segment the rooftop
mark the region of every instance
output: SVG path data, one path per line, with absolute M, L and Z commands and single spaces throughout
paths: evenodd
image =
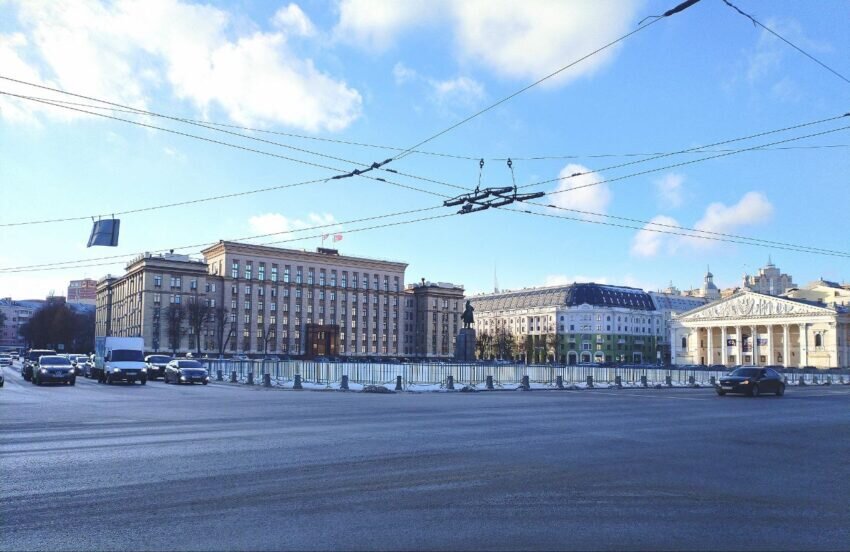
M 591 283 L 575 283 L 567 285 L 533 288 L 506 292 L 473 296 L 468 298 L 476 309 L 487 311 L 542 307 L 576 306 L 584 304 L 652 311 L 656 310 L 651 297 L 642 289 Z

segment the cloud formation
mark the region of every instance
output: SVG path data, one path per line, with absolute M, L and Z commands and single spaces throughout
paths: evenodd
M 682 185 L 684 181 L 684 176 L 677 173 L 668 173 L 661 178 L 655 181 L 656 194 L 661 205 L 665 208 L 677 208 L 681 206 L 683 201 L 682 189 Z
M 554 205 L 564 208 L 605 214 L 612 197 L 612 193 L 607 183 L 597 184 L 605 179 L 602 176 L 579 164 L 568 164 L 559 173 L 560 180 L 554 194 L 548 197 Z M 594 215 L 584 214 L 578 214 L 581 218 L 595 219 Z M 570 177 L 575 173 L 582 173 L 578 176 Z
M 521 3 L 502 0 L 467 0 L 460 2 L 445 0 L 409 0 L 398 2 L 386 2 L 378 0 L 341 0 L 340 5 L 340 19 L 335 31 L 337 39 L 373 51 L 385 51 L 413 27 L 438 26 L 451 29 L 457 59 L 477 64 L 505 77 L 525 80 L 539 78 L 592 51 L 624 33 L 634 21 L 639 0 L 573 0 L 566 2 L 543 0 L 527 0 Z M 592 73 L 609 62 L 616 53 L 615 47 L 594 56 L 567 71 L 554 80 L 561 83 Z
M 291 232 L 320 225 L 332 225 L 325 228 L 321 229 L 322 233 L 342 232 L 342 226 L 338 224 L 334 216 L 329 213 L 309 213 L 305 219 L 287 217 L 279 213 L 267 213 L 259 215 L 253 216 L 249 218 L 248 223 L 252 232 L 256 234 L 271 234 L 276 233 Z
M 175 98 L 192 103 L 205 117 L 211 109 L 222 109 L 235 123 L 257 125 L 282 124 L 310 131 L 337 131 L 345 128 L 360 116 L 362 99 L 358 91 L 315 67 L 313 61 L 297 56 L 287 43 L 291 36 L 307 36 L 315 31 L 311 22 L 295 3 L 280 9 L 272 19 L 274 32 L 240 32 L 231 22 L 230 13 L 208 5 L 192 4 L 175 0 L 119 0 L 112 5 L 92 0 L 75 2 L 16 2 L 21 33 L 0 36 L 0 64 L 29 80 L 145 109 L 155 93 L 169 92 Z M 37 107 L 19 102 L 11 109 L 3 99 L 3 117 L 19 119 L 39 113 L 68 117 L 56 108 Z M 32 88 L 16 87 L 31 94 Z

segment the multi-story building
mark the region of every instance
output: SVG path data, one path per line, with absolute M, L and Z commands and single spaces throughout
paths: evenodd
M 427 357 L 448 358 L 454 355 L 455 343 L 460 327 L 460 317 L 464 309 L 464 288 L 460 285 L 440 282 L 436 283 L 428 282 L 423 278 L 421 283 L 411 284 L 406 287 L 404 300 L 405 304 L 403 323 L 403 355 L 410 357 Z
M 783 274 L 769 259 L 766 266 L 758 270 L 758 274 L 754 275 L 744 275 L 741 289 L 774 296 L 781 295 L 790 289 L 798 287 L 794 283 L 791 276 L 787 274 Z
M 708 299 L 713 301 L 721 298 L 721 292 L 713 281 L 714 276 L 708 268 L 704 278 L 703 285 L 699 288 L 684 291 L 683 294 L 690 297 L 696 297 Z
M 479 340 L 486 334 L 492 336 L 504 332 L 510 334 L 518 345 L 515 356 L 530 362 L 543 362 L 549 360 L 570 364 L 600 362 L 648 363 L 656 361 L 658 341 L 663 328 L 663 316 L 657 310 L 650 295 L 640 289 L 591 283 L 576 283 L 569 285 L 534 288 L 468 297 L 475 309 L 475 326 Z
M 0 311 L 3 315 L 3 323 L 0 327 L 0 347 L 14 347 L 21 348 L 26 346 L 25 342 L 20 333 L 20 329 L 32 317 L 35 312 L 45 304 L 45 300 L 14 300 L 11 298 L 2 298 L 0 301 Z
M 828 306 L 850 306 L 850 285 L 825 280 L 822 278 L 808 284 L 802 288 L 793 288 L 786 291 L 782 296 L 792 299 L 799 299 L 821 304 Z
M 68 304 L 79 304 L 96 305 L 97 281 L 93 279 L 86 278 L 81 280 L 74 280 L 70 281 L 67 292 L 67 296 L 66 300 Z
M 96 336 L 107 336 L 144 337 L 146 351 L 196 351 L 195 335 L 198 329 L 188 322 L 185 307 L 196 301 L 203 301 L 205 305 L 214 308 L 218 305 L 217 290 L 220 285 L 215 278 L 208 278 L 206 263 L 183 255 L 170 254 L 156 255 L 144 253 L 127 264 L 125 275 L 118 277 L 108 275 L 97 282 L 96 309 Z M 212 327 L 206 327 L 199 330 L 205 333 L 201 349 L 210 352 L 217 350 L 212 342 Z
M 402 356 L 403 284 L 407 263 L 341 255 L 336 249 L 320 248 L 313 252 L 225 241 L 221 241 L 203 251 L 210 278 L 218 278 L 222 282 L 220 299 L 228 314 L 232 339 L 228 343 L 227 352 L 285 354 L 310 358 L 321 355 L 364 356 Z
M 658 336 L 658 347 L 661 354 L 661 360 L 663 364 L 671 364 L 670 325 L 674 314 L 679 314 L 699 307 L 711 301 L 704 297 L 688 296 L 683 294 L 676 288 L 672 286 L 668 288 L 657 292 L 648 292 L 657 310 L 661 316 L 661 330 Z

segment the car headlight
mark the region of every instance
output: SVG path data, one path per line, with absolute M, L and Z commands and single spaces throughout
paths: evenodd
M 143 368 L 139 371 L 141 371 L 141 373 L 145 373 L 147 372 L 147 368 Z
M 113 368 L 112 371 L 114 373 L 120 373 L 121 371 L 121 369 L 119 368 Z
M 183 382 L 184 381 L 186 380 L 186 376 L 182 376 L 181 374 L 180 378 Z
M 45 368 L 41 368 L 40 371 L 42 373 L 48 373 L 48 370 Z
M 740 383 L 743 385 L 748 385 L 750 382 L 747 380 L 745 380 Z

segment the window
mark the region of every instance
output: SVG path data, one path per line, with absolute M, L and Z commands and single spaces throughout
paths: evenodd
M 198 286 L 196 285 L 198 284 L 197 279 L 194 279 L 190 281 L 190 289 L 195 290 L 196 290 Z
M 285 266 L 283 276 L 283 282 L 285 283 L 289 283 L 290 281 L 290 268 L 289 266 Z
M 244 271 L 244 276 L 246 280 L 250 280 L 252 277 L 253 267 L 253 263 L 247 260 Z
M 237 307 L 237 300 L 233 299 L 231 301 L 231 309 L 236 309 Z
M 313 285 L 314 281 L 314 269 L 310 268 L 308 271 L 308 277 L 307 284 L 309 285 Z
M 158 304 L 157 305 L 161 303 L 161 294 L 159 293 L 155 293 L 153 296 L 153 300 L 154 304 Z
M 824 346 L 823 345 L 823 341 L 822 334 L 815 334 L 815 347 L 819 348 Z
M 683 349 L 687 349 L 687 337 L 682 337 L 681 340 L 681 348 Z
M 273 264 L 271 268 L 271 281 L 273 282 L 277 282 L 278 280 L 278 266 L 274 264 Z
M 154 286 L 157 287 L 161 287 L 162 285 L 162 276 L 160 275 L 156 275 L 154 278 Z
M 342 288 L 346 288 L 347 286 L 347 273 L 343 272 L 343 273 L 341 276 L 341 286 Z
M 239 275 L 239 262 L 235 259 L 232 263 L 231 274 L 231 278 L 236 279 L 238 279 Z
M 250 295 L 251 293 L 251 286 L 250 284 L 246 284 L 244 288 L 244 291 L 245 295 Z
M 326 275 L 324 270 L 321 270 L 320 272 L 319 281 L 319 285 L 321 286 L 325 286 Z
M 265 263 L 259 263 L 258 272 L 258 280 L 262 281 L 265 280 Z
M 301 284 L 303 279 L 303 271 L 302 267 L 297 267 L 296 278 L 295 284 Z

